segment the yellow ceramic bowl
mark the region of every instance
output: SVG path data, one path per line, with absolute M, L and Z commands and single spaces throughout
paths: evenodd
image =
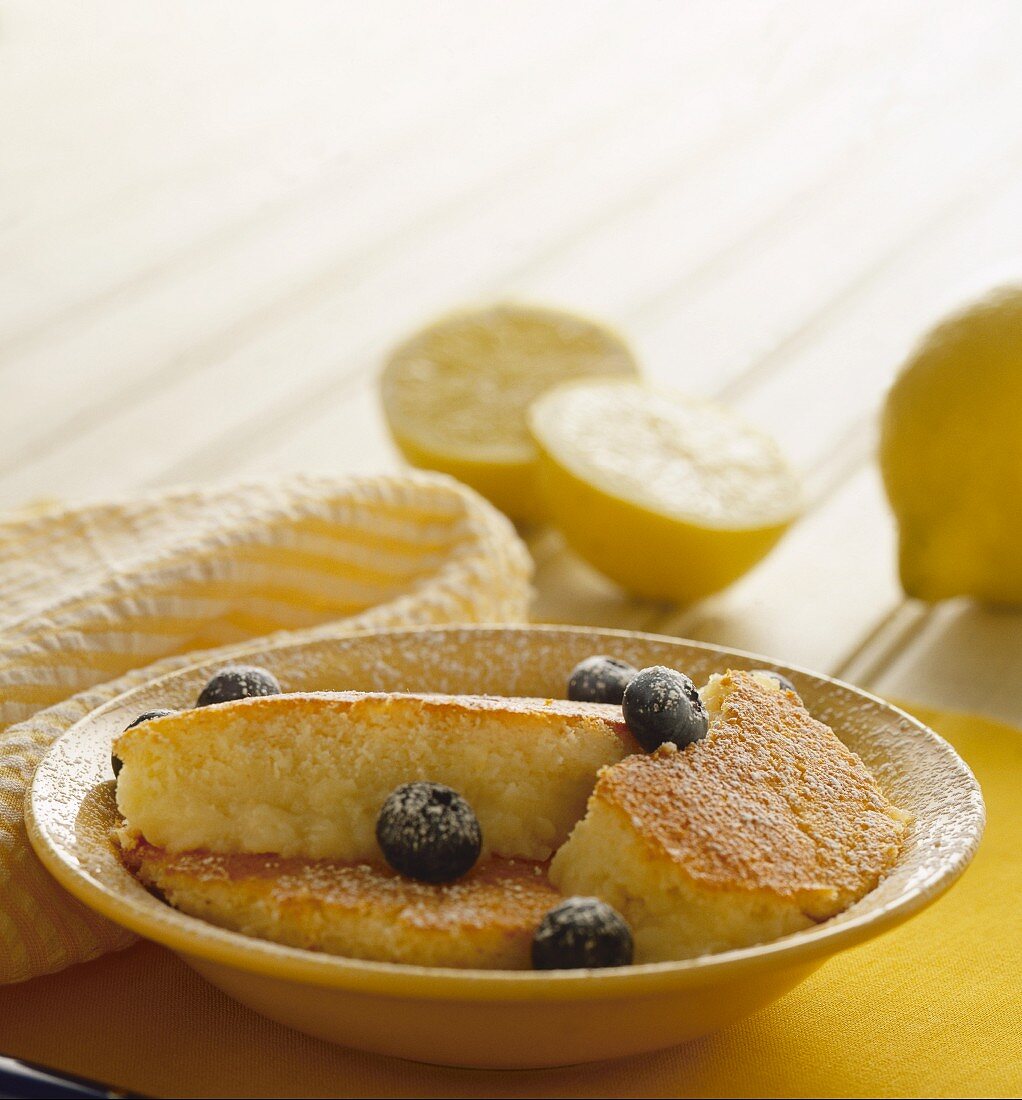
M 144 709 L 190 706 L 212 669 L 204 665 L 173 674 L 125 694 L 84 719 L 55 744 L 37 771 L 29 799 L 28 820 L 33 846 L 49 869 L 72 894 L 112 920 L 170 948 L 214 984 L 264 1015 L 315 1036 L 367 1050 L 430 1062 L 465 1066 L 526 1067 L 585 1062 L 655 1050 L 719 1029 L 779 997 L 832 955 L 898 924 L 939 896 L 961 875 L 978 845 L 985 818 L 980 791 L 967 767 L 941 738 L 904 713 L 845 684 L 729 650 L 657 636 L 561 627 L 497 627 L 409 630 L 254 649 L 251 656 L 277 673 L 286 690 L 350 689 L 473 692 L 541 696 L 562 696 L 569 669 L 584 656 L 606 651 L 642 666 L 660 662 L 686 671 L 698 682 L 723 668 L 773 667 L 792 677 L 809 708 L 859 753 L 892 798 L 916 817 L 910 839 L 896 867 L 874 892 L 833 920 L 771 943 L 703 958 L 591 972 L 507 972 L 446 970 L 366 962 L 318 954 L 245 937 L 182 914 L 153 897 L 121 867 L 110 839 L 116 819 L 109 760 L 112 737 Z

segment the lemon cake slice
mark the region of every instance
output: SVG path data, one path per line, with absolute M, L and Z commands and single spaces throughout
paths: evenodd
M 564 894 L 594 894 L 621 911 L 632 927 L 637 962 L 680 959 L 763 942 L 803 929 L 840 912 L 873 888 L 898 857 L 908 820 L 884 795 L 863 763 L 827 726 L 810 715 L 797 696 L 767 676 L 730 671 L 712 679 L 700 694 L 711 718 L 707 736 L 681 751 L 669 743 L 651 754 L 635 754 L 602 770 L 584 817 L 551 863 L 550 880 Z
M 119 763 L 117 797 L 126 825 L 120 832 L 123 860 L 139 879 L 180 910 L 230 929 L 289 945 L 359 958 L 452 967 L 526 968 L 535 927 L 561 897 L 547 879 L 547 861 L 581 815 L 600 768 L 638 749 L 615 706 L 550 700 L 351 692 L 261 696 L 162 715 L 127 729 L 113 745 Z M 483 857 L 455 882 L 435 883 L 404 877 L 385 865 L 375 831 L 381 807 L 397 786 L 426 779 L 455 787 L 473 807 L 482 829 Z
M 545 913 L 562 899 L 546 877 L 546 864 L 495 857 L 485 860 L 456 882 L 438 885 L 415 881 L 383 866 L 274 856 L 194 852 L 172 853 L 139 840 L 124 847 L 124 862 L 144 884 L 157 890 L 173 907 L 222 927 L 296 947 L 363 959 L 459 968 L 527 969 L 534 931 Z
M 416 780 L 431 780 L 454 788 L 472 805 L 482 829 L 483 854 L 544 861 L 561 845 L 583 812 L 600 768 L 638 749 L 615 706 L 538 699 L 346 692 L 263 696 L 166 715 L 129 729 L 115 741 L 114 752 L 121 762 L 116 795 L 129 832 L 173 853 L 197 849 L 355 862 L 380 859 L 374 828 L 383 803 L 397 786 Z

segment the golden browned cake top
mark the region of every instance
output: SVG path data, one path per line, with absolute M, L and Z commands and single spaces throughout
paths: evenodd
M 821 918 L 840 910 L 872 888 L 898 855 L 907 818 L 882 793 L 862 761 L 845 747 L 829 727 L 813 718 L 793 692 L 773 689 L 748 673 L 728 672 L 720 680 L 722 702 L 707 737 L 679 752 L 670 745 L 651 755 L 633 755 L 602 771 L 593 797 L 626 813 L 653 858 L 668 858 L 702 888 L 760 891 L 796 900 L 810 916 Z
M 166 890 L 192 890 L 198 897 L 211 887 L 228 884 L 238 907 L 270 903 L 282 914 L 314 908 L 322 913 L 331 909 L 392 920 L 406 928 L 424 932 L 470 932 L 476 929 L 515 931 L 523 927 L 531 930 L 561 898 L 546 876 L 547 863 L 494 857 L 481 862 L 460 880 L 438 886 L 409 879 L 385 866 L 251 854 L 224 854 L 201 851 L 170 853 L 143 840 L 121 852 L 124 864 L 146 882 Z
M 545 698 L 436 694 L 341 691 L 330 692 L 291 693 L 242 699 L 169 715 L 128 729 L 117 738 L 114 748 L 128 746 L 133 740 L 158 739 L 167 732 L 181 730 L 184 713 L 190 727 L 220 724 L 222 711 L 228 708 L 242 715 L 258 718 L 261 713 L 274 714 L 285 708 L 297 718 L 326 710 L 355 716 L 393 712 L 395 718 L 411 718 L 418 714 L 434 716 L 484 714 L 506 718 L 519 724 L 532 718 L 561 717 L 566 728 L 598 722 L 611 729 L 633 749 L 637 747 L 623 720 L 620 706 Z

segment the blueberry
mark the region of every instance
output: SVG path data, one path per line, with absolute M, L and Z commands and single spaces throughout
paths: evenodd
M 281 693 L 281 687 L 275 676 L 268 670 L 254 666 L 231 666 L 220 671 L 211 678 L 198 697 L 196 706 L 201 707 L 213 704 L 250 697 L 275 695 Z
M 148 720 L 169 715 L 175 712 L 168 709 L 157 709 L 142 713 L 125 727 L 125 732 L 130 729 Z M 115 754 L 111 754 L 111 764 L 114 777 L 117 778 L 123 765 L 122 761 Z
M 682 748 L 704 737 L 708 730 L 709 721 L 707 712 L 692 681 L 682 673 L 663 666 L 653 666 L 639 671 L 625 689 L 622 705 L 623 715 L 628 728 L 646 751 L 651 752 L 666 742 L 672 742 Z
M 481 852 L 482 834 L 478 819 L 468 802 L 451 788 L 435 782 L 419 781 L 398 786 L 385 800 L 376 824 L 376 838 L 389 865 L 405 876 L 430 883 L 450 882 L 467 873 L 476 862 Z
M 155 709 L 141 714 L 125 727 L 125 732 L 130 729 L 133 728 L 146 721 L 157 718 L 167 716 L 175 712 L 169 709 Z
M 568 681 L 567 698 L 574 701 L 620 704 L 626 687 L 638 670 L 626 661 L 604 655 L 587 657 L 573 668 Z
M 534 934 L 531 953 L 533 968 L 540 970 L 611 967 L 628 965 L 633 961 L 634 947 L 631 931 L 622 916 L 611 906 L 594 897 L 571 897 L 548 912 L 543 918 Z
M 761 668 L 752 670 L 752 674 L 764 675 L 772 678 L 778 682 L 782 689 L 790 691 L 797 695 L 798 693 L 796 688 L 792 681 L 785 676 L 773 670 Z

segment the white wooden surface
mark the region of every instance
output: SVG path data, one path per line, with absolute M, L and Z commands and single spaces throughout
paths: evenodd
M 811 510 L 765 563 L 720 597 L 683 609 L 635 603 L 570 556 L 552 531 L 529 536 L 538 567 L 537 618 L 646 628 L 725 642 L 839 674 L 883 692 L 1022 720 L 1022 617 L 956 602 L 931 609 L 903 600 L 894 571 L 894 533 L 873 460 L 876 412 L 899 360 L 924 325 L 966 289 L 1009 269 L 1022 250 L 1022 9 L 1012 0 L 635 2 L 270 2 L 5 0 L 0 18 L 0 508 L 41 497 L 86 498 L 142 486 L 304 469 L 335 472 L 397 469 L 376 401 L 373 377 L 388 346 L 439 310 L 504 296 L 578 308 L 622 328 L 652 375 L 686 391 L 721 395 L 778 436 L 806 478 Z

